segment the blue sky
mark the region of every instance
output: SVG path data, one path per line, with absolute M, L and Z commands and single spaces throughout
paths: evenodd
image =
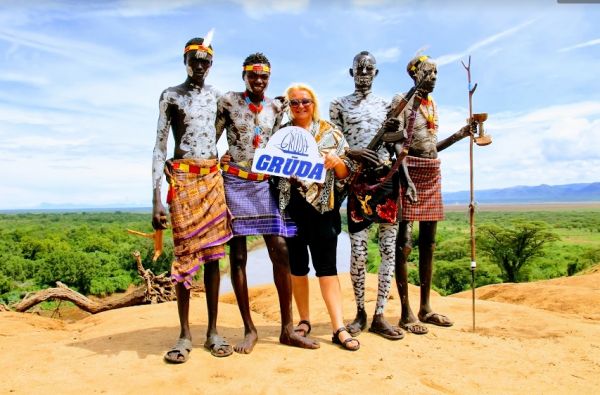
M 388 99 L 412 85 L 404 69 L 408 60 L 421 50 L 438 60 L 438 82 L 434 96 L 438 103 L 441 139 L 460 128 L 468 114 L 466 74 L 459 61 L 472 57 L 472 79 L 479 84 L 474 97 L 474 112 L 489 112 L 488 130 L 495 142 L 487 147 L 475 147 L 475 184 L 478 189 L 498 188 L 519 185 L 558 184 L 600 181 L 600 137 L 600 4 L 557 4 L 554 0 L 456 1 L 319 1 L 315 0 L 145 1 L 0 1 L 0 177 L 0 209 L 35 208 L 43 204 L 83 206 L 149 206 L 151 202 L 151 157 L 155 139 L 159 95 L 164 88 L 182 83 L 186 76 L 181 54 L 185 42 L 214 28 L 215 61 L 207 82 L 222 91 L 243 89 L 240 64 L 247 55 L 260 50 L 270 58 L 273 70 L 268 95 L 277 96 L 292 82 L 308 82 L 319 94 L 325 119 L 330 99 L 353 92 L 353 81 L 347 73 L 355 53 L 369 49 L 377 58 L 380 72 L 374 83 L 374 93 Z M 444 192 L 469 189 L 467 140 L 463 141 L 441 153 Z

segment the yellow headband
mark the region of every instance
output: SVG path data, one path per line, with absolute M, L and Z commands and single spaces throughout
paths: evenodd
M 247 65 L 243 67 L 243 70 L 246 71 L 261 71 L 265 72 L 270 73 L 270 68 L 268 65 L 264 64 L 254 64 L 252 65 Z
M 424 56 L 420 56 L 415 63 L 410 67 L 410 71 L 414 71 L 416 70 L 416 66 L 429 58 L 427 55 L 422 55 Z
M 199 51 L 206 52 L 211 55 L 213 55 L 213 51 L 211 48 L 203 46 L 204 45 L 193 44 L 195 45 L 190 45 L 184 48 L 184 54 L 190 51 L 194 50 Z

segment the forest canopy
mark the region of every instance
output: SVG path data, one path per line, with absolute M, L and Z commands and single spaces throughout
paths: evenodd
M 46 213 L 0 214 L 0 302 L 9 304 L 18 301 L 28 292 L 54 286 L 58 280 L 84 294 L 105 295 L 126 290 L 129 286 L 139 281 L 132 252 L 140 250 L 143 266 L 158 274 L 169 270 L 173 255 L 171 232 L 166 231 L 164 239 L 164 252 L 156 262 L 152 262 L 153 245 L 151 240 L 128 234 L 126 228 L 151 233 L 150 213 L 109 212 L 82 212 L 78 213 Z M 514 281 L 527 281 L 571 275 L 600 262 L 600 209 L 515 212 L 481 212 L 477 214 L 478 242 L 481 246 L 476 274 L 476 286 L 503 282 L 506 278 L 502 271 L 484 251 L 486 228 L 510 228 L 515 220 L 524 223 L 541 223 L 544 228 L 560 239 L 542 247 L 542 253 L 534 257 L 519 272 Z M 459 292 L 470 288 L 470 250 L 467 213 L 449 212 L 438 226 L 433 283 L 436 290 L 444 295 Z M 368 272 L 376 273 L 380 260 L 378 252 L 376 226 L 372 226 L 369 244 Z M 418 284 L 418 250 L 410 255 L 409 278 L 413 284 Z M 419 237 L 416 224 L 414 238 Z

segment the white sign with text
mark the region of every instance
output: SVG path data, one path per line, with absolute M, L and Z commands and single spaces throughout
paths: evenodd
M 323 183 L 325 179 L 326 171 L 324 167 L 324 160 L 319 152 L 317 144 L 313 136 L 306 130 L 302 128 L 294 126 L 288 126 L 279 130 L 271 136 L 265 148 L 256 149 L 254 156 L 252 168 L 252 172 L 261 173 L 288 178 L 294 174 L 298 179 L 314 182 Z

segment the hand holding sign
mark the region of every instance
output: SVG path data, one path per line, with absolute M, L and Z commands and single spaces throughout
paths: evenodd
M 339 165 L 343 163 L 343 162 L 335 153 L 331 152 L 324 155 L 324 165 L 326 169 L 332 169 Z
M 289 126 L 279 130 L 271 136 L 265 148 L 261 149 L 256 149 L 253 161 L 252 172 L 267 174 L 288 178 L 293 175 L 298 179 L 313 182 L 323 183 L 326 175 L 326 170 L 336 165 L 340 159 L 335 154 L 328 159 L 333 166 L 327 168 L 324 164 L 324 160 L 320 153 L 316 142 L 314 138 L 309 132 L 302 128 L 294 126 Z

